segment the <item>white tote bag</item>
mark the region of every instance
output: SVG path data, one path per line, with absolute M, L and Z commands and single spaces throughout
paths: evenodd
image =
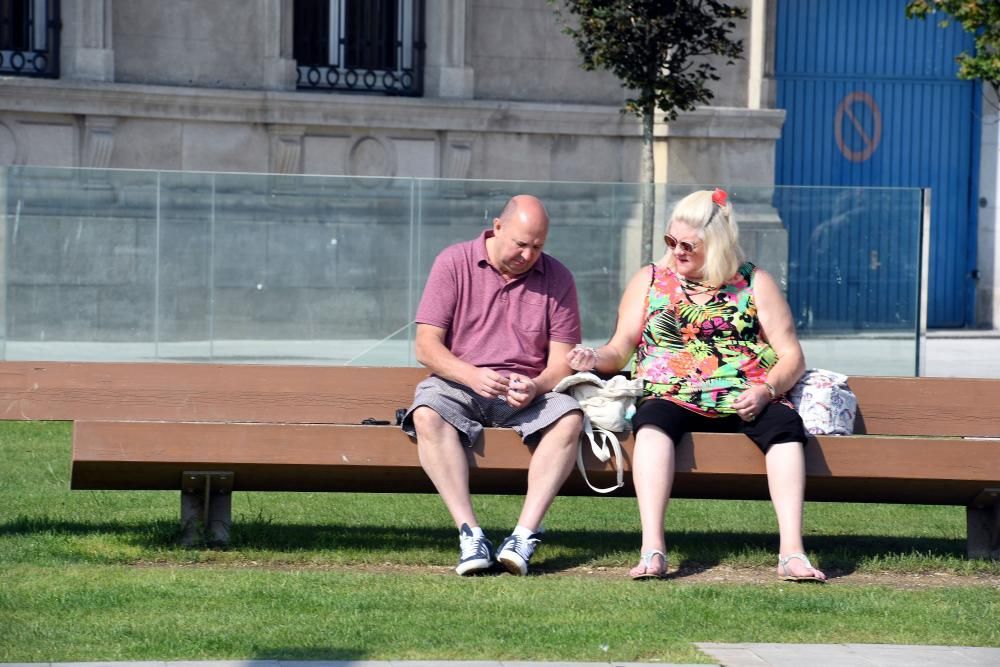
M 630 418 L 635 406 L 635 401 L 642 393 L 642 380 L 629 380 L 620 374 L 606 381 L 592 373 L 583 372 L 566 377 L 555 386 L 553 390 L 571 395 L 579 402 L 584 412 L 584 424 L 578 450 L 577 463 L 584 480 L 591 489 L 599 493 L 609 493 L 624 486 L 622 455 L 619 439 L 616 434 L 630 430 Z M 605 488 L 595 487 L 587 478 L 583 455 L 585 443 L 589 443 L 594 456 L 603 463 L 612 460 L 616 473 L 616 486 Z

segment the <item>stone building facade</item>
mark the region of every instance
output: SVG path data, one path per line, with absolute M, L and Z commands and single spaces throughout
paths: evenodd
M 58 77 L 31 77 L 11 70 L 11 54 L 0 51 L 0 165 L 536 181 L 635 183 L 639 178 L 641 131 L 638 119 L 620 112 L 626 93 L 610 73 L 582 71 L 575 45 L 561 30 L 551 5 L 543 0 L 371 0 L 371 6 L 396 8 L 381 20 L 394 26 L 405 53 L 351 56 L 350 0 L 14 0 L 3 6 L 18 5 L 59 20 L 48 36 L 51 60 L 58 64 Z M 777 0 L 739 0 L 749 17 L 737 23 L 737 36 L 744 41 L 745 57 L 730 67 L 720 63 L 713 104 L 681 115 L 676 121 L 655 123 L 656 181 L 673 184 L 719 184 L 769 188 L 775 180 L 775 149 L 786 114 L 775 106 L 773 71 Z M 999 190 L 996 107 L 983 104 L 976 322 L 989 327 L 1000 318 L 1000 282 L 996 195 Z M 764 195 L 760 206 L 741 207 L 749 252 L 774 271 L 784 261 L 779 219 Z M 339 90 L 325 90 L 332 68 L 310 68 L 299 59 L 318 44 L 324 62 L 339 64 Z M 369 76 L 359 68 L 353 90 L 342 90 L 352 59 L 394 60 Z M 325 10 L 319 29 L 304 32 L 303 10 Z
M 382 176 L 630 182 L 638 180 L 640 131 L 636 118 L 619 112 L 626 93 L 610 74 L 583 72 L 572 40 L 562 34 L 551 6 L 543 0 L 429 0 L 406 3 L 423 10 L 423 91 L 419 96 L 322 92 L 298 86 L 294 0 L 232 0 L 161 2 L 157 0 L 46 0 L 59 6 L 61 28 L 58 78 L 4 77 L 0 86 L 0 164 Z M 773 180 L 773 147 L 780 131 L 783 112 L 762 107 L 764 1 L 746 2 L 752 17 L 740 25 L 749 57 L 732 67 L 721 66 L 714 107 L 697 110 L 670 124 L 658 123 L 658 180 L 678 182 L 739 182 L 766 185 Z M 335 11 L 346 3 L 332 0 Z

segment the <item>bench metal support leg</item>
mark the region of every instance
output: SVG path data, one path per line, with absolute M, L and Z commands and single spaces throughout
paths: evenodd
M 967 554 L 969 559 L 1000 559 L 1000 488 L 990 488 L 984 490 L 967 509 Z
M 202 493 L 181 491 L 181 530 L 180 545 L 187 547 L 198 546 L 202 541 L 203 513 L 204 502 Z
M 186 471 L 182 474 L 181 487 L 181 534 L 180 543 L 184 546 L 195 546 L 205 543 L 212 547 L 225 547 L 229 544 L 232 521 L 231 516 L 231 498 L 234 474 L 229 471 Z
M 210 496 L 209 511 L 206 532 L 206 537 L 209 547 L 227 547 L 230 541 L 232 523 L 231 512 L 231 502 L 232 496 L 231 490 L 223 493 L 218 493 Z

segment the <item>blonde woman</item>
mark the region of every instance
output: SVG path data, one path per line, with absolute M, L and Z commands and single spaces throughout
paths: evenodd
M 804 360 L 789 308 L 774 278 L 744 259 L 732 205 L 723 189 L 689 194 L 674 207 L 666 232 L 667 253 L 655 263 L 643 268 L 632 278 L 621 299 L 616 330 L 610 341 L 598 349 L 577 347 L 567 355 L 572 369 L 616 373 L 635 355 L 634 377 L 643 379 L 644 392 L 633 420 L 635 445 L 632 468 L 642 527 L 641 562 L 628 573 L 634 579 L 663 578 L 667 572 L 664 519 L 674 475 L 674 446 L 686 432 L 744 432 L 765 454 L 769 489 L 781 536 L 777 574 L 784 579 L 823 582 L 826 578 L 806 557 L 802 540 L 802 516 L 805 484 L 804 445 L 807 436 L 801 419 L 784 397 L 804 372 Z

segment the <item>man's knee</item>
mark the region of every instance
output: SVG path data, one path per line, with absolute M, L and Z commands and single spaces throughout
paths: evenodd
M 561 417 L 556 423 L 563 423 L 568 430 L 575 431 L 578 436 L 583 429 L 583 417 L 584 415 L 582 410 L 572 410 Z
M 566 413 L 560 417 L 543 432 L 542 439 L 556 439 L 562 441 L 568 445 L 575 445 L 579 438 L 583 427 L 583 414 L 582 410 L 573 410 Z
M 411 415 L 412 422 L 418 438 L 422 435 L 432 435 L 439 432 L 446 427 L 452 427 L 441 416 L 438 412 L 427 406 L 420 406 L 413 411 Z

